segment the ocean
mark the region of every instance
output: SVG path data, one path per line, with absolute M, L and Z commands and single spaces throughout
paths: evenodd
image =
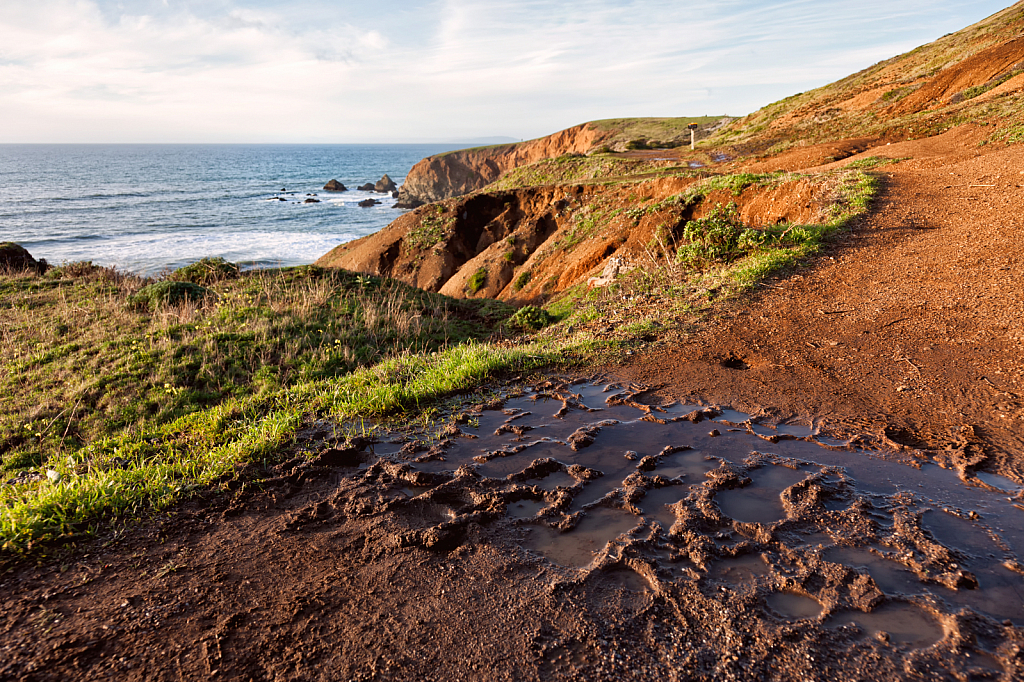
M 13 241 L 54 265 L 82 260 L 148 276 L 207 257 L 218 256 L 250 268 L 309 264 L 337 245 L 381 229 L 401 214 L 391 196 L 353 190 L 361 184 L 376 182 L 386 173 L 400 186 L 410 168 L 423 157 L 465 146 L 432 144 L 380 145 L 284 145 L 0 144 L 0 242 Z M 339 194 L 321 190 L 330 178 L 340 180 L 350 191 Z M 358 202 L 371 196 L 384 202 L 371 208 L 357 206 Z M 308 195 L 315 195 L 320 203 L 303 203 Z

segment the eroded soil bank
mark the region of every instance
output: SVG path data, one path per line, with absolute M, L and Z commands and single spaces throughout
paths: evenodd
M 382 679 L 577 680 L 610 679 L 1017 679 L 1024 671 L 1020 556 L 1024 548 L 1024 513 L 1017 484 L 990 475 L 963 484 L 954 473 L 895 452 L 860 452 L 820 431 L 811 420 L 772 425 L 733 410 L 681 403 L 629 385 L 549 382 L 454 412 L 439 437 L 395 434 L 384 442 L 337 441 L 329 424 L 314 425 L 303 444 L 315 458 L 297 457 L 269 472 L 271 477 L 176 512 L 58 564 L 18 567 L 4 576 L 3 675 L 4 679 Z
M 679 396 L 773 411 L 778 417 L 821 415 L 828 428 L 851 436 L 859 434 L 962 468 L 987 470 L 1024 482 L 1024 319 L 1024 285 L 1020 247 L 1024 226 L 1024 152 L 1019 145 L 1004 147 L 982 146 L 984 126 L 964 126 L 937 137 L 871 148 L 832 167 L 874 156 L 901 160 L 884 168 L 882 190 L 873 211 L 826 256 L 796 275 L 766 285 L 754 296 L 682 337 L 642 354 L 615 370 L 626 378 L 671 387 Z M 600 321 L 611 328 L 630 321 L 613 318 Z

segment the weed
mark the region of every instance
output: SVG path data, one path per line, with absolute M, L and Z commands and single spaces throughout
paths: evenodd
M 744 251 L 740 247 L 740 238 L 747 231 L 740 219 L 736 204 L 732 203 L 725 206 L 718 204 L 703 218 L 687 222 L 683 230 L 683 238 L 687 243 L 680 247 L 676 257 L 679 262 L 698 267 L 714 262 L 725 262 L 732 260 Z M 753 240 L 747 238 L 747 243 Z
M 466 288 L 469 293 L 474 294 L 481 290 L 485 285 L 487 280 L 488 272 L 487 267 L 481 267 L 472 274 L 468 279 L 466 284 Z
M 455 223 L 455 216 L 446 216 L 444 205 L 436 204 L 429 208 L 425 209 L 418 226 L 408 231 L 404 238 L 404 243 L 412 248 L 421 250 L 430 248 L 442 241 Z
M 552 323 L 554 319 L 545 309 L 534 306 L 525 306 L 517 311 L 509 319 L 509 323 L 514 326 L 528 330 L 538 330 Z
M 845 169 L 850 169 L 869 170 L 879 168 L 905 160 L 908 157 L 898 158 L 887 158 L 872 156 L 853 161 L 845 165 Z
M 147 285 L 130 297 L 129 304 L 138 307 L 145 307 L 154 312 L 163 306 L 178 306 L 189 303 L 200 304 L 213 293 L 207 288 L 191 282 L 165 280 Z
M 207 286 L 223 280 L 236 278 L 241 274 L 238 265 L 231 263 L 220 257 L 214 258 L 203 258 L 196 262 L 181 268 L 171 273 L 170 279 L 177 281 L 186 282 Z

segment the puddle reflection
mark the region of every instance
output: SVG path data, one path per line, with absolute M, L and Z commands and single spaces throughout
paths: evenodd
M 1006 567 L 1021 559 L 1011 551 L 1024 540 L 1024 516 L 1003 491 L 1018 490 L 1014 482 L 982 472 L 977 479 L 997 490 L 962 483 L 955 472 L 930 464 L 896 462 L 901 454 L 845 449 L 846 442 L 815 433 L 811 424 L 759 425 L 752 415 L 727 408 L 709 426 L 704 408 L 679 402 L 648 413 L 632 404 L 608 404 L 608 398 L 638 400 L 629 388 L 577 383 L 558 397 L 529 394 L 506 400 L 501 408 L 478 411 L 460 429 L 475 438 L 452 438 L 439 461 L 413 462 L 416 456 L 394 444 L 381 445 L 379 455 L 410 464 L 414 472 L 453 472 L 464 466 L 474 469 L 488 495 L 521 495 L 514 486 L 538 486 L 548 499 L 508 501 L 505 518 L 521 523 L 548 507 L 555 523 L 561 514 L 585 513 L 575 529 L 562 534 L 539 520 L 524 527 L 522 545 L 563 566 L 586 568 L 610 541 L 646 522 L 659 524 L 664 532 L 652 537 L 674 547 L 675 562 L 655 558 L 656 570 L 679 581 L 697 576 L 678 568 L 709 563 L 708 581 L 768 589 L 761 577 L 773 575 L 759 552 L 821 552 L 821 558 L 870 575 L 886 596 L 928 595 L 951 613 L 966 607 L 1000 621 L 1024 624 L 1024 578 Z M 977 577 L 979 588 L 954 590 L 921 580 L 906 566 L 868 551 L 867 546 L 890 547 L 885 537 L 905 532 L 894 522 L 892 508 L 898 505 L 919 516 L 925 532 L 951 551 L 961 566 L 942 570 L 967 570 Z M 852 611 L 830 617 L 829 624 L 854 621 L 867 633 L 884 630 L 894 642 L 922 647 L 943 637 L 936 620 L 918 606 L 892 602 L 870 613 Z M 786 619 L 815 618 L 822 605 L 807 596 L 778 591 L 765 597 L 769 608 Z M 575 476 L 560 470 L 515 484 L 507 478 L 548 457 L 572 469 Z M 846 473 L 821 479 L 824 497 L 806 487 L 783 492 L 825 467 L 838 467 Z M 686 543 L 667 532 L 678 522 L 689 541 L 703 533 L 703 557 L 688 564 Z M 633 500 L 645 518 L 608 506 L 588 507 L 610 494 Z M 757 539 L 732 527 L 731 521 L 780 525 Z M 739 542 L 749 542 L 758 553 L 723 560 Z M 728 488 L 730 471 L 752 480 L 749 486 Z M 747 424 L 765 436 L 791 436 L 768 440 L 742 428 L 720 427 L 722 423 Z M 488 456 L 541 440 L 551 438 L 506 457 Z M 413 498 L 429 489 L 407 486 L 401 491 Z M 670 506 L 682 500 L 684 512 L 679 522 Z M 523 435 L 498 428 L 510 420 Z M 717 505 L 725 521 L 707 511 Z M 716 425 L 722 433 L 714 438 L 709 433 Z M 748 464 L 753 453 L 762 466 Z M 665 455 L 666 448 L 687 448 Z M 956 516 L 941 509 L 958 509 Z
M 553 562 L 564 566 L 581 567 L 588 566 L 605 546 L 620 535 L 629 531 L 638 525 L 639 519 L 624 511 L 609 509 L 597 509 L 591 511 L 570 531 L 564 533 L 544 525 L 530 527 L 523 546 L 539 553 Z
M 841 611 L 834 614 L 828 619 L 828 624 L 834 627 L 847 626 L 854 623 L 866 636 L 876 636 L 883 631 L 893 643 L 918 648 L 929 646 L 942 639 L 944 632 L 936 620 L 919 607 L 909 604 L 886 604 L 868 613 L 857 611 Z

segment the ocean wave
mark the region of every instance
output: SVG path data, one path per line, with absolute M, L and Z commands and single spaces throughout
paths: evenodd
M 412 165 L 425 156 L 447 150 L 443 146 L 375 145 L 216 145 L 150 146 L 120 145 L 97 147 L 49 145 L 45 149 L 4 147 L 0 154 L 0 172 L 6 173 L 0 191 L 0 241 L 16 241 L 52 263 L 85 260 L 147 274 L 207 256 L 221 256 L 237 262 L 251 262 L 267 266 L 309 263 L 340 243 L 378 231 L 399 215 L 390 196 L 353 189 L 337 196 L 322 191 L 323 184 L 333 177 L 353 188 L 381 177 L 385 172 L 400 183 Z M 383 202 L 372 208 L 359 207 L 357 202 L 371 197 Z M 61 168 L 61 186 L 53 185 L 53 168 Z M 315 195 L 320 203 L 303 204 L 308 195 Z M 271 201 L 280 195 L 286 202 Z

